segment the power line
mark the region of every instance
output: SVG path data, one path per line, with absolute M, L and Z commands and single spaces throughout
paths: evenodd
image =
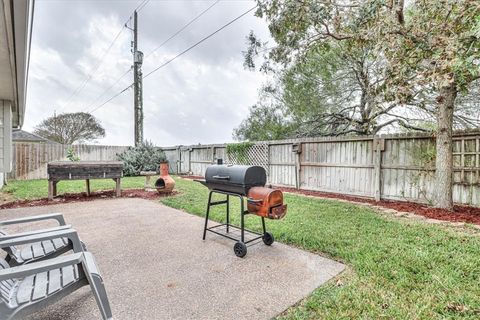
M 145 0 L 137 6 L 133 11 L 135 11 L 139 12 L 148 4 L 150 0 Z
M 133 85 L 133 83 L 127 87 L 117 93 L 101 104 L 96 107 L 89 112 L 92 113 L 96 111 L 105 105 L 112 100 L 120 95 L 124 92 L 131 88 Z
M 104 51 L 99 61 L 91 71 L 81 85 L 71 94 L 67 100 L 67 102 L 59 109 L 61 110 L 68 106 L 72 99 L 81 92 L 92 78 L 94 73 L 97 72 L 103 61 L 117 40 L 119 38 L 125 27 L 125 24 L 119 31 L 114 38 L 107 49 Z
M 154 69 L 145 75 L 143 78 L 144 79 L 146 78 L 155 72 L 169 64 L 181 56 L 197 46 L 216 34 L 241 18 L 249 13 L 254 10 L 257 6 L 253 7 L 237 17 L 224 25 L 210 34 L 200 40 L 186 49 L 167 61 Z
M 119 83 L 121 79 L 122 79 L 132 71 L 132 68 L 130 68 L 127 70 L 119 77 L 106 89 L 90 103 L 88 107 L 84 109 L 89 109 L 98 101 L 108 92 L 118 83 Z
M 189 26 L 197 20 L 203 15 L 220 2 L 220 0 L 218 0 L 201 12 L 186 24 L 167 39 L 160 44 L 160 45 L 156 47 L 146 55 L 145 54 L 145 59 L 147 58 L 157 50 L 163 46 L 179 34 Z
M 79 94 L 87 85 L 93 77 L 94 73 L 98 71 L 102 64 L 105 58 L 126 27 L 131 18 L 131 14 L 130 16 L 125 22 L 121 28 L 113 39 L 108 47 L 103 53 L 99 61 L 91 71 L 86 78 L 79 87 L 78 86 L 67 99 L 63 106 L 60 107 L 59 110 L 62 110 L 69 105 L 73 98 Z M 143 0 L 134 10 L 140 11 L 147 5 L 150 0 Z
M 227 27 L 249 13 L 254 10 L 258 6 L 255 6 L 250 9 L 235 18 L 213 32 L 195 43 L 169 60 L 164 63 L 148 73 L 142 78 L 144 79 L 155 72 L 169 64 L 182 55 L 186 53 L 194 48 L 211 37 Z M 99 109 L 105 105 L 109 102 L 123 93 L 133 86 L 133 83 L 127 87 L 114 95 L 104 102 L 93 109 L 91 112 L 92 113 Z

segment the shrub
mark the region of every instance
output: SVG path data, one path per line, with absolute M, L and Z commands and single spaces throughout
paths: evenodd
M 159 148 L 155 147 L 151 142 L 146 141 L 143 145 L 136 147 L 129 147 L 127 150 L 120 154 L 117 154 L 117 159 L 125 164 L 123 170 L 124 176 L 138 176 L 141 171 L 159 171 L 159 164 L 166 161 L 166 157 L 164 152 Z
M 76 154 L 74 149 L 71 145 L 69 148 L 68 146 L 66 158 L 71 161 L 80 161 L 80 157 Z

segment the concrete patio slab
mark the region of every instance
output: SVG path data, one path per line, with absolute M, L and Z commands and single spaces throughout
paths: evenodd
M 162 205 L 156 202 L 139 199 L 109 199 L 88 202 L 5 210 L 0 210 L 0 219 L 53 212 L 64 212 L 68 224 L 72 224 L 95 257 L 103 275 L 115 319 L 270 319 L 305 297 L 315 289 L 342 271 L 344 265 L 326 258 L 278 243 L 268 247 L 262 244 L 251 246 L 246 257 L 242 259 L 235 256 L 232 249 L 233 242 L 210 233 L 205 241 L 201 241 L 204 219 Z M 34 315 L 29 319 L 64 320 L 88 320 L 101 318 L 89 288 L 85 287 L 58 303 Z

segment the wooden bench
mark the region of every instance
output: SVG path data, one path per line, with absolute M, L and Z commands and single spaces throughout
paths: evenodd
M 48 187 L 48 199 L 51 200 L 57 195 L 57 183 L 62 180 L 85 180 L 87 196 L 90 196 L 90 179 L 112 179 L 116 182 L 115 193 L 117 197 L 121 197 L 121 178 L 123 174 L 123 163 L 119 161 L 57 161 L 48 163 L 47 168 L 49 186 Z

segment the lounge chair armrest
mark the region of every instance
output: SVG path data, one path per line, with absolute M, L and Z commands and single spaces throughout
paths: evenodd
M 98 269 L 97 265 L 93 256 L 90 252 L 83 252 L 83 259 L 81 265 L 83 267 L 83 271 L 94 295 L 102 315 L 102 318 L 112 320 L 112 314 L 104 283 L 101 275 Z
M 42 241 L 65 237 L 69 239 L 72 243 L 74 252 L 83 252 L 84 250 L 81 242 L 77 232 L 75 229 L 65 229 L 51 232 L 43 233 L 36 234 L 23 237 L 18 237 L 11 239 L 0 241 L 0 248 L 10 247 L 12 246 L 28 244 Z
M 61 230 L 70 229 L 73 227 L 70 225 L 62 225 L 54 227 L 45 229 L 34 230 L 25 232 L 10 234 L 0 236 L 0 241 L 16 238 L 43 233 L 47 233 L 56 231 Z
M 23 278 L 27 276 L 51 270 L 60 268 L 71 265 L 80 264 L 83 260 L 83 253 L 76 253 L 74 254 L 66 255 L 55 258 L 32 263 L 0 270 L 0 281 L 17 278 Z
M 66 225 L 65 220 L 62 213 L 52 213 L 48 214 L 33 216 L 26 217 L 14 219 L 4 221 L 0 221 L 0 226 L 3 226 L 17 224 L 34 222 L 48 220 L 57 220 L 60 226 L 61 225 Z
M 84 252 L 84 258 L 82 262 L 82 264 L 86 272 L 86 274 L 90 274 L 97 275 L 100 277 L 101 277 L 101 275 L 95 260 L 93 254 L 89 252 Z

